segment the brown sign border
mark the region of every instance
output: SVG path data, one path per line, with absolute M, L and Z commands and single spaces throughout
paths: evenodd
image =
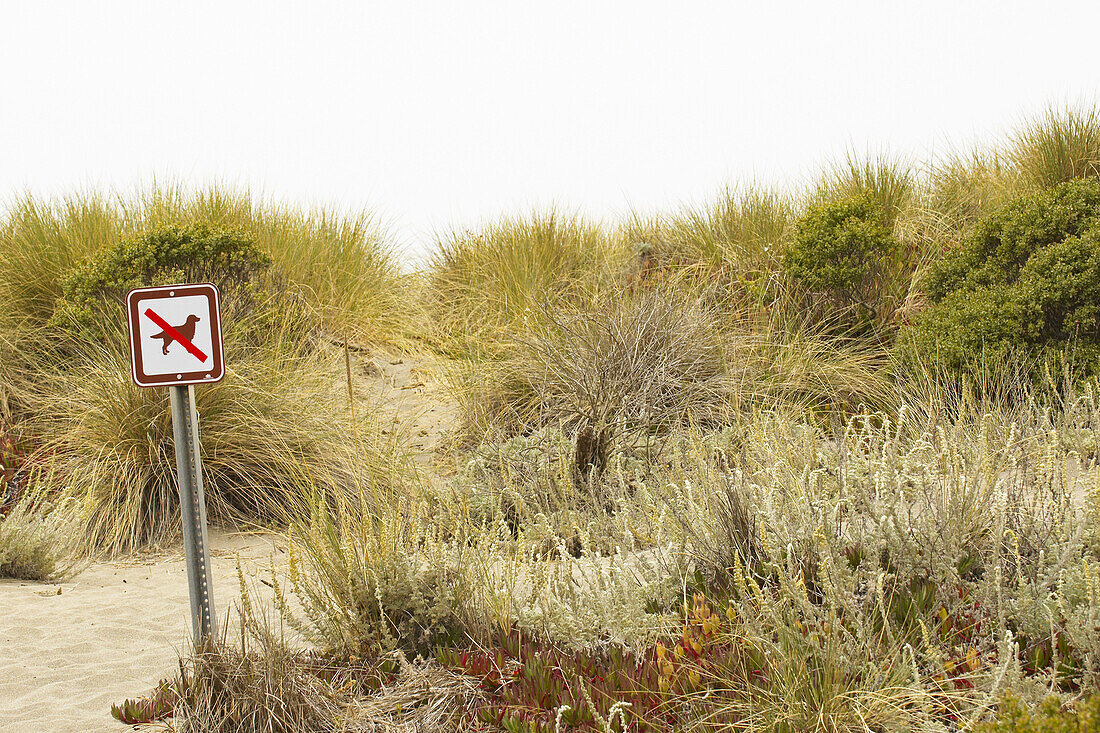
M 166 386 L 215 383 L 224 377 L 224 363 L 220 311 L 220 294 L 214 283 L 197 283 L 133 289 L 127 295 L 127 310 L 131 359 L 131 378 L 138 387 L 161 387 Z M 140 346 L 140 315 L 137 311 L 137 303 L 139 299 L 152 297 L 159 298 L 186 297 L 184 296 L 207 295 L 210 308 L 208 316 L 211 324 L 211 348 L 212 368 L 175 374 L 148 375 L 144 371 Z

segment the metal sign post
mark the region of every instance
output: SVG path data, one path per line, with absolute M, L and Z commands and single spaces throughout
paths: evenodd
M 135 289 L 127 295 L 127 305 L 133 382 L 141 387 L 169 386 L 174 441 L 193 632 L 196 643 L 212 637 L 217 629 L 211 582 L 205 499 L 204 499 L 197 410 L 195 402 L 194 384 L 217 382 L 224 376 L 219 296 L 215 285 L 205 283 Z
M 210 576 L 206 512 L 203 489 L 198 432 L 198 419 L 193 386 L 171 386 L 170 391 L 173 430 L 183 529 L 183 534 L 194 638 L 198 640 L 211 637 L 216 627 L 216 621 Z

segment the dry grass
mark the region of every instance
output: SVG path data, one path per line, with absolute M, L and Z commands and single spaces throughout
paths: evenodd
M 367 213 L 344 216 L 322 209 L 304 213 L 258 200 L 248 192 L 215 186 L 193 191 L 177 186 L 153 186 L 133 195 L 86 193 L 50 200 L 26 196 L 10 205 L 0 225 L 0 290 L 16 315 L 38 325 L 49 319 L 66 275 L 90 255 L 123 239 L 158 225 L 203 223 L 218 228 L 239 229 L 254 239 L 262 250 L 273 257 L 278 274 L 302 292 L 305 300 L 320 309 L 326 331 L 339 338 L 350 337 L 364 343 L 394 343 L 407 337 L 408 325 L 404 318 L 408 288 L 398 269 L 396 253 L 376 223 Z
M 604 305 L 588 309 L 545 310 L 539 317 L 540 327 L 512 348 L 512 357 L 494 366 L 483 388 L 497 427 L 513 433 L 544 425 L 562 425 L 570 434 L 584 428 L 616 435 L 629 431 L 667 430 L 690 419 L 712 423 L 728 413 L 731 391 L 727 382 L 719 316 L 713 307 L 675 291 L 658 289 L 609 297 Z M 468 428 L 474 431 L 490 426 L 473 423 Z
M 239 646 L 224 639 L 206 643 L 180 664 L 180 677 L 171 685 L 176 693 L 173 728 L 182 733 L 332 733 L 349 730 L 344 723 L 344 712 L 353 699 L 352 688 L 340 684 L 340 677 L 326 679 L 323 666 L 312 663 L 308 656 L 293 649 L 283 638 L 264 626 L 250 623 Z
M 476 680 L 422 661 L 411 663 L 399 654 L 395 663 L 396 671 L 376 689 L 366 692 L 364 682 L 373 688 L 379 672 L 365 666 L 351 667 L 336 665 L 313 652 L 298 650 L 266 621 L 249 618 L 245 611 L 240 640 L 225 638 L 204 645 L 180 662 L 180 676 L 167 685 L 174 705 L 172 729 L 184 733 L 429 733 L 465 730 L 470 710 L 484 697 Z
M 64 579 L 77 569 L 79 556 L 80 516 L 77 508 L 70 503 L 54 506 L 42 505 L 35 502 L 32 497 L 24 497 L 9 513 L 0 516 L 0 578 L 12 578 L 41 581 Z
M 350 706 L 348 713 L 349 729 L 366 733 L 418 733 L 460 731 L 469 730 L 467 723 L 469 712 L 485 696 L 478 682 L 470 677 L 449 671 L 431 663 L 408 663 L 403 661 L 395 680 L 371 696 L 358 700 Z
M 1035 187 L 1050 187 L 1066 181 L 1100 175 L 1100 112 L 1094 107 L 1052 107 L 1039 116 L 1025 123 L 1016 133 L 1010 147 L 1011 161 L 1028 184 Z
M 434 321 L 431 325 L 434 341 L 447 351 L 461 355 L 499 352 L 498 341 L 525 332 L 537 324 L 542 312 L 568 302 L 583 302 L 607 282 L 612 273 L 619 271 L 626 258 L 601 228 L 580 219 L 553 211 L 521 219 L 507 219 L 478 231 L 451 234 L 440 242 L 427 271 L 427 294 Z

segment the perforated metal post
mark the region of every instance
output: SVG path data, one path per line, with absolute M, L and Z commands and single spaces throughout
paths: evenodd
M 210 574 L 206 513 L 202 479 L 198 429 L 198 415 L 195 405 L 193 386 L 172 386 L 170 390 L 174 440 L 182 516 L 183 534 L 193 627 L 196 642 L 211 637 L 216 627 L 216 621 Z

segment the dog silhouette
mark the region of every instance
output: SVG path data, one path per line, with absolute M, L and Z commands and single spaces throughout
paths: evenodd
M 189 341 L 193 341 L 196 329 L 196 323 L 202 319 L 195 315 L 189 315 L 185 323 L 179 326 L 173 327 L 178 334 Z M 167 331 L 163 331 L 150 337 L 154 339 L 161 339 L 163 342 L 162 353 L 168 356 L 168 348 L 170 344 L 176 341 L 175 336 Z

